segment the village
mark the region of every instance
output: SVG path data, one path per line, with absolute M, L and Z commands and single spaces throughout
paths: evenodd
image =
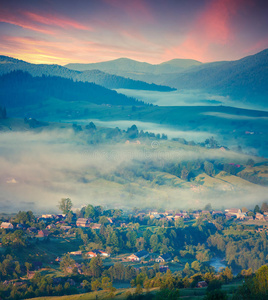
M 119 209 L 104 209 L 98 206 L 87 205 L 79 209 L 70 207 L 60 214 L 42 214 L 35 217 L 32 212 L 21 212 L 12 216 L 2 215 L 0 224 L 1 240 L 0 250 L 3 256 L 10 253 L 17 258 L 15 263 L 20 265 L 19 274 L 2 275 L 2 281 L 5 288 L 21 287 L 33 280 L 41 274 L 52 279 L 52 286 L 68 283 L 72 286 L 84 290 L 81 280 L 89 277 L 101 281 L 105 273 L 110 279 L 114 287 L 129 287 L 134 285 L 133 280 L 140 274 L 145 272 L 149 278 L 158 274 L 173 274 L 189 280 L 196 274 L 209 273 L 219 277 L 220 272 L 229 272 L 233 268 L 236 274 L 244 273 L 243 269 L 253 268 L 257 269 L 262 262 L 250 258 L 239 266 L 241 260 L 238 256 L 230 260 L 228 252 L 230 236 L 240 236 L 249 240 L 259 241 L 264 234 L 267 240 L 268 224 L 268 215 L 267 204 L 263 203 L 262 207 L 256 206 L 253 211 L 245 208 L 233 208 L 222 210 L 213 210 L 209 204 L 202 210 L 140 210 L 136 208 L 129 211 L 123 211 Z M 204 288 L 208 286 L 209 281 L 203 274 L 195 283 L 193 288 Z M 119 268 L 124 275 L 121 279 L 117 279 L 116 275 L 109 275 L 114 268 Z M 99 275 L 94 274 L 97 265 L 101 265 Z M 217 260 L 218 266 L 212 263 L 213 259 Z M 12 258 L 10 264 L 15 262 Z M 61 199 L 66 201 L 70 199 Z

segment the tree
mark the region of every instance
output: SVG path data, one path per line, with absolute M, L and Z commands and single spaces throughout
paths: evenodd
M 210 138 L 205 140 L 205 145 L 206 145 L 211 148 L 216 148 L 218 147 L 218 143 L 214 138 L 213 136 L 211 137 Z
M 185 265 L 184 270 L 183 268 L 183 273 L 185 273 L 188 277 L 191 273 L 190 267 L 188 261 Z
M 226 267 L 222 272 L 222 274 L 225 278 L 226 282 L 228 282 L 232 280 L 233 278 L 232 270 L 230 268 Z
M 73 271 L 71 270 L 73 269 L 75 265 L 75 261 L 72 258 L 71 259 L 69 254 L 65 254 L 67 255 L 64 255 L 60 263 L 60 269 L 66 274 Z
M 63 214 L 66 214 L 71 210 L 72 206 L 72 202 L 70 198 L 63 198 L 59 201 L 59 205 L 58 206 L 60 210 L 61 210 Z
M 212 209 L 211 203 L 208 203 L 204 208 L 205 211 L 211 211 Z
M 32 267 L 32 264 L 31 264 L 27 262 L 25 262 L 25 266 L 27 271 L 27 274 Z
M 99 255 L 96 256 L 98 257 L 93 257 L 90 262 L 89 264 L 90 270 L 91 275 L 96 278 L 99 278 L 101 275 L 103 268 L 103 264 L 101 259 Z
M 191 268 L 194 269 L 194 270 L 199 272 L 200 270 L 200 263 L 197 261 L 193 261 L 191 265 Z
M 101 288 L 104 290 L 109 290 L 107 289 L 111 290 L 112 288 L 112 283 L 109 277 L 103 277 L 102 279 Z
M 12 233 L 10 232 L 5 235 L 3 235 L 2 240 L 2 244 L 4 247 L 8 247 L 17 248 L 26 247 L 26 239 L 24 236 L 24 232 L 21 230 L 17 230 Z
M 214 166 L 211 162 L 207 161 L 205 161 L 204 164 L 204 170 L 207 175 L 211 176 L 215 175 L 215 171 Z
M 138 137 L 138 130 L 136 125 L 135 124 L 133 125 L 129 128 L 127 130 L 127 134 L 130 139 L 134 139 Z
M 187 181 L 188 181 L 189 173 L 189 171 L 184 167 L 181 172 L 181 179 Z
M 73 223 L 75 219 L 76 215 L 71 211 L 68 211 L 67 215 L 66 220 L 68 223 Z
M 89 282 L 87 280 L 83 280 L 82 285 L 83 283 L 83 287 L 86 291 L 90 291 L 91 287 Z
M 181 216 L 179 219 L 178 217 L 175 221 L 175 227 L 176 229 L 180 228 L 184 228 L 184 220 Z
M 84 217 L 87 218 L 94 218 L 95 216 L 95 210 L 93 206 L 89 204 L 85 209 L 85 213 Z
M 255 163 L 255 161 L 254 160 L 250 158 L 249 160 L 248 158 L 247 165 L 250 165 L 248 166 L 253 167 Z
M 93 291 L 97 291 L 101 286 L 101 284 L 99 280 L 95 280 L 91 282 L 91 288 Z
M 268 266 L 266 265 L 264 265 L 256 272 L 255 277 L 253 281 L 254 281 L 255 290 L 256 290 L 258 294 L 265 295 L 268 297 Z
M 150 244 L 151 248 L 155 253 L 157 250 L 159 245 L 159 241 L 158 236 L 159 235 L 153 234 L 150 239 Z
M 254 213 L 257 214 L 255 213 L 260 213 L 260 209 L 259 205 L 256 205 L 254 209 Z
M 141 285 L 139 283 L 136 288 L 134 293 L 135 295 L 139 295 L 143 293 L 143 289 Z
M 89 124 L 85 126 L 85 130 L 86 129 L 90 131 L 96 131 L 96 127 L 94 123 L 92 122 L 89 123 Z
M 108 219 L 104 216 L 101 216 L 99 220 L 99 223 L 103 225 L 105 225 L 109 224 L 109 223 Z

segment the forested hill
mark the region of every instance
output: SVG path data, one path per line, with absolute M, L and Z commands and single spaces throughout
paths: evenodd
M 177 89 L 173 88 L 163 85 L 157 85 L 153 83 L 151 84 L 138 80 L 134 80 L 120 76 L 115 75 L 106 73 L 99 70 L 90 70 L 82 72 L 79 76 L 76 77 L 81 79 L 81 81 L 86 81 L 93 82 L 111 89 L 118 89 L 122 88 L 127 89 L 146 90 L 166 92 L 173 91 Z
M 93 83 L 85 82 L 75 82 L 71 79 L 69 79 L 58 77 L 45 76 L 39 77 L 32 77 L 29 73 L 21 71 L 15 71 L 8 74 L 2 75 L 0 78 L 0 105 L 8 107 L 13 107 L 22 106 L 40 103 L 51 98 L 56 98 L 65 101 L 85 101 L 97 104 L 124 105 L 145 105 L 144 103 L 133 98 L 131 98 Z
M 6 110 L 6 108 L 5 107 L 1 107 L 1 104 L 0 107 L 0 119 L 5 119 L 7 115 Z
M 37 76 L 41 77 L 42 75 L 51 76 L 57 76 L 61 77 L 76 80 L 74 81 L 90 82 L 98 84 L 110 89 L 117 89 L 122 88 L 129 89 L 161 91 L 170 91 L 175 90 L 167 86 L 153 84 L 149 84 L 145 82 L 122 77 L 120 76 L 113 75 L 96 70 L 82 72 L 80 71 L 71 70 L 65 67 L 57 65 L 37 64 L 33 64 L 20 60 L 5 56 L 0 56 L 0 75 L 2 75 L 14 71 L 19 70 L 30 73 L 33 76 Z
M 162 80 L 156 81 L 158 83 L 165 84 L 169 84 L 177 88 L 190 89 L 201 89 L 213 92 L 219 92 L 224 95 L 229 95 L 236 99 L 252 102 L 251 101 L 262 104 L 267 105 L 268 89 L 268 49 L 261 52 L 236 61 L 232 61 L 204 64 L 180 74 L 163 76 Z

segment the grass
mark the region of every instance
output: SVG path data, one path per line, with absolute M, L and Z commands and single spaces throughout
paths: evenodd
M 83 294 L 63 296 L 57 297 L 46 297 L 32 298 L 38 300 L 81 300 L 110 299 L 110 292 L 106 291 L 99 291 L 97 292 L 92 292 Z M 201 299 L 206 295 L 206 288 L 188 288 L 184 289 L 180 289 L 180 299 L 194 300 Z M 227 293 L 230 300 L 233 293 L 243 282 L 236 282 L 238 283 L 227 284 L 222 286 L 222 290 Z M 126 299 L 126 293 L 129 292 L 134 293 L 136 288 L 119 288 L 114 294 L 114 299 Z M 154 288 L 149 290 L 149 292 L 154 293 L 160 289 Z
M 111 299 L 109 291 L 100 291 L 96 292 L 92 292 L 83 294 L 71 295 L 65 296 L 47 297 L 43 297 L 33 298 L 31 299 L 38 300 L 84 300 L 107 299 Z M 125 299 L 126 297 L 126 293 L 129 291 L 134 294 L 135 288 L 129 288 L 127 289 L 121 289 L 117 290 L 114 294 L 114 299 Z

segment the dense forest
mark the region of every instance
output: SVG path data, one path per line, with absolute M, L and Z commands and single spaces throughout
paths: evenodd
M 95 83 L 111 89 L 122 89 L 120 88 L 128 89 L 145 90 L 156 91 L 167 92 L 177 90 L 168 86 L 161 85 L 157 85 L 153 83 L 151 84 L 138 80 L 134 80 L 120 76 L 115 75 L 102 72 L 103 71 L 95 70 L 88 70 L 90 71 L 85 71 L 78 75 L 79 80 L 84 81 L 94 82 Z
M 0 105 L 0 119 L 5 119 L 7 116 L 6 108 L 5 107 L 1 107 Z
M 1 104 L 7 107 L 16 107 L 41 103 L 46 100 L 56 98 L 65 101 L 84 101 L 97 104 L 124 105 L 144 105 L 144 103 L 133 98 L 131 98 L 100 86 L 93 83 L 83 82 L 76 82 L 70 79 L 58 77 L 45 76 L 39 77 L 33 77 L 28 73 L 20 71 L 15 71 L 0 77 L 0 94 Z

